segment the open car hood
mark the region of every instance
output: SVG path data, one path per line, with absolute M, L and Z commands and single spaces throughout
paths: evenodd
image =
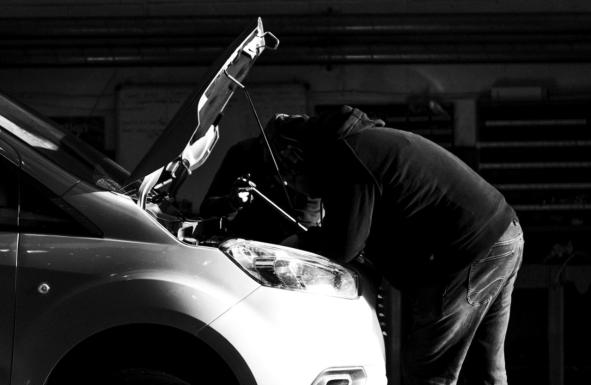
M 254 26 L 246 29 L 226 50 L 214 63 L 210 68 L 196 90 L 190 95 L 138 165 L 129 176 L 128 183 L 141 179 L 138 204 L 143 207 L 147 195 L 154 186 L 174 185 L 175 179 L 180 180 L 203 164 L 211 152 L 219 136 L 218 127 L 223 111 L 234 92 L 238 88 L 256 60 L 266 48 L 276 48 L 280 42 L 272 34 L 264 31 L 260 17 Z

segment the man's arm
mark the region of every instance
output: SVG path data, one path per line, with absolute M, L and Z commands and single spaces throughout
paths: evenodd
M 324 201 L 326 211 L 326 215 L 321 228 L 309 231 L 303 235 L 302 247 L 318 253 L 340 263 L 349 263 L 363 251 L 371 229 L 372 217 L 377 191 L 372 183 L 356 183 L 345 185 L 335 189 Z

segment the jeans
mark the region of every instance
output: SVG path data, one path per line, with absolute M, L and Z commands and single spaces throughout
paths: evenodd
M 489 384 L 499 385 L 507 383 L 504 353 L 504 342 L 509 320 L 512 293 L 517 273 L 521 264 L 524 244 L 523 233 L 516 219 L 484 257 L 479 258 L 458 273 L 419 284 L 410 293 L 410 323 L 407 338 L 403 345 L 403 377 L 405 385 L 426 384 L 456 384 L 461 370 L 463 378 L 469 379 L 468 384 Z

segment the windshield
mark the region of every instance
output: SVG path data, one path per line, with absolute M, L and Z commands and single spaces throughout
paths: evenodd
M 78 138 L 60 129 L 56 125 L 30 109 L 15 102 L 0 93 L 0 128 L 6 130 L 27 144 L 48 159 L 73 175 L 86 182 L 105 190 L 115 191 L 119 190 L 129 175 L 128 171 Z

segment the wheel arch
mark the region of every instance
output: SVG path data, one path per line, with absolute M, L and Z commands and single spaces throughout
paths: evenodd
M 47 378 L 46 385 L 60 385 L 80 383 L 80 379 L 88 377 L 89 373 L 100 374 L 95 371 L 108 370 L 129 367 L 147 367 L 171 373 L 182 378 L 192 384 L 202 383 L 204 377 L 214 375 L 221 383 L 232 385 L 256 385 L 253 374 L 240 354 L 224 337 L 208 326 L 201 329 L 197 335 L 168 325 L 144 323 L 134 323 L 109 328 L 88 337 L 70 349 L 58 362 Z

